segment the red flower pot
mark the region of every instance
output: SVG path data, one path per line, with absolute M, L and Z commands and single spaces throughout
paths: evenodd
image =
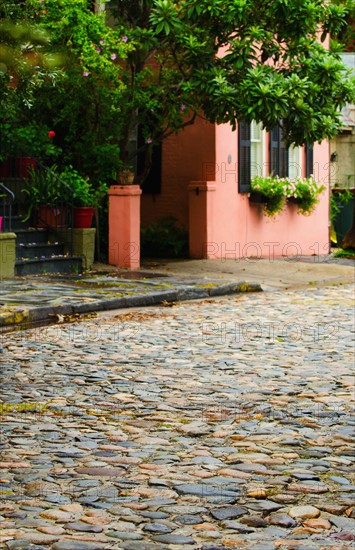
M 42 228 L 54 228 L 65 227 L 66 223 L 66 208 L 53 206 L 44 205 L 38 207 L 37 214 L 38 223 L 37 221 L 37 227 Z
M 73 209 L 73 216 L 74 228 L 89 228 L 91 227 L 94 211 L 94 207 L 77 207 Z

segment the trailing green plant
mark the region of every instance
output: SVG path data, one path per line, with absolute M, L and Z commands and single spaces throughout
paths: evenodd
M 282 212 L 284 208 L 286 200 L 285 193 L 285 180 L 277 176 L 269 176 L 265 177 L 261 176 L 255 176 L 251 182 L 251 189 L 253 193 L 261 195 L 263 199 L 264 212 L 268 217 L 273 217 Z M 253 199 L 252 195 L 250 199 Z
M 60 176 L 63 181 L 65 181 L 71 190 L 74 206 L 94 207 L 99 206 L 103 198 L 107 194 L 108 186 L 102 182 L 95 183 L 91 182 L 88 177 L 83 177 L 70 165 L 61 172 Z
M 251 185 L 252 193 L 257 193 L 263 197 L 264 209 L 265 214 L 272 218 L 283 211 L 287 199 L 296 203 L 299 213 L 303 215 L 310 215 L 314 210 L 319 201 L 319 195 L 326 189 L 325 185 L 317 183 L 312 176 L 305 178 L 300 177 L 295 179 L 289 178 L 281 178 L 278 176 L 269 176 L 265 177 L 257 176 L 252 179 Z
M 285 189 L 287 198 L 296 199 L 297 208 L 299 213 L 303 215 L 310 215 L 314 210 L 319 201 L 319 196 L 326 188 L 324 184 L 319 185 L 312 176 L 304 178 L 300 177 L 295 179 L 285 178 Z
M 188 254 L 188 231 L 183 227 L 178 225 L 176 219 L 172 216 L 162 218 L 150 226 L 141 228 L 141 256 L 150 257 L 168 258 L 177 257 L 186 257 Z

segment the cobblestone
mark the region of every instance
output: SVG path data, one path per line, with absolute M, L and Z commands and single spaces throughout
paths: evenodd
M 266 550 L 287 549 L 347 550 L 354 543 L 354 485 L 352 437 L 354 428 L 353 409 L 353 286 L 330 287 L 236 295 L 175 304 L 171 307 L 154 307 L 141 311 L 102 313 L 96 318 L 72 324 L 54 325 L 6 335 L 1 361 L 2 375 L 0 485 L 0 549 L 52 548 L 56 550 L 118 548 L 140 550 L 176 548 Z

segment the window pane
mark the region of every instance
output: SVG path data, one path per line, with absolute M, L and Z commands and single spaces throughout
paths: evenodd
M 261 124 L 257 124 L 256 122 L 252 122 L 251 127 L 251 134 L 250 157 L 251 166 L 250 170 L 251 174 L 251 179 L 257 175 L 261 176 L 263 172 L 262 165 L 263 161 L 262 138 L 262 128 Z
M 289 163 L 288 161 L 289 173 L 289 177 L 293 179 L 295 179 L 302 176 L 301 154 L 301 150 L 302 151 L 300 147 L 295 147 L 291 146 L 288 151 Z

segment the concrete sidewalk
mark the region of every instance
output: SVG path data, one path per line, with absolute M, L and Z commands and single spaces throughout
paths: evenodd
M 78 316 L 92 312 L 164 304 L 186 300 L 199 299 L 241 292 L 268 291 L 303 287 L 345 284 L 354 283 L 354 261 L 326 256 L 288 260 L 178 260 L 144 261 L 140 272 L 131 272 L 100 264 L 96 264 L 93 271 L 88 274 L 78 275 L 57 275 L 18 277 L 13 280 L 2 280 L 0 287 L 0 327 L 2 331 L 16 327 L 25 328 L 34 324 L 56 322 L 64 316 Z
M 331 255 L 317 256 L 283 259 L 253 259 L 231 260 L 164 260 L 157 262 L 152 261 L 144 263 L 144 269 L 158 269 L 161 274 L 172 274 L 176 277 L 193 276 L 219 278 L 225 280 L 245 280 L 249 283 L 261 284 L 263 290 L 287 289 L 303 287 L 308 287 L 309 285 L 320 286 L 338 284 L 347 284 L 355 281 L 355 259 L 335 258 L 332 254 Z

